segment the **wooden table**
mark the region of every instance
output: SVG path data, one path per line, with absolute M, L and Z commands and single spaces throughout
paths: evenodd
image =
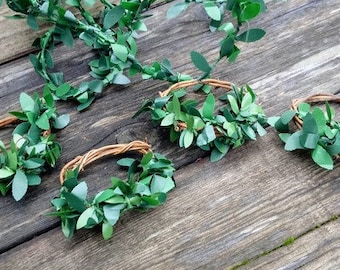
M 89 109 L 82 113 L 77 112 L 73 103 L 58 103 L 58 111 L 71 113 L 71 124 L 57 135 L 63 147 L 63 155 L 56 169 L 44 175 L 43 183 L 39 187 L 31 188 L 26 198 L 17 203 L 9 196 L 0 198 L 1 219 L 0 224 L 0 269 L 227 269 L 238 266 L 243 269 L 340 269 L 340 220 L 333 217 L 340 214 L 340 194 L 339 163 L 331 172 L 314 165 L 308 153 L 285 152 L 275 130 L 267 127 L 267 135 L 232 151 L 219 162 L 211 164 L 206 153 L 193 147 L 186 151 L 169 142 L 167 134 L 161 130 L 153 128 L 148 114 L 132 120 L 132 116 L 145 98 L 154 97 L 168 86 L 165 82 L 145 81 L 135 76 L 132 84 L 126 87 L 114 86 L 108 88 Z M 268 116 L 278 115 L 287 109 L 291 99 L 321 92 L 336 93 L 340 92 L 340 2 L 336 0 L 302 0 L 288 1 L 268 0 L 268 12 L 252 24 L 267 30 L 267 35 L 259 42 L 241 45 L 242 51 L 238 61 L 232 64 L 221 63 L 212 77 L 234 82 L 239 85 L 250 84 L 258 95 L 259 101 Z M 62 235 L 59 220 L 45 215 L 52 210 L 49 201 L 59 193 L 58 171 L 68 160 L 91 149 L 110 144 L 146 138 L 152 144 L 154 149 L 172 159 L 177 169 L 175 173 L 177 188 L 171 192 L 166 205 L 145 213 L 131 213 L 124 216 L 116 226 L 113 238 L 107 241 L 102 240 L 100 230 L 78 231 L 70 241 Z M 165 14 L 171 3 L 150 10 L 154 16 L 147 20 L 148 32 L 141 34 L 138 42 L 140 61 L 147 63 L 167 57 L 171 60 L 176 70 L 198 76 L 190 60 L 190 50 L 200 51 L 212 62 L 218 54 L 220 35 L 209 32 L 206 14 L 197 6 L 178 18 L 167 22 Z M 20 92 L 42 91 L 43 82 L 35 73 L 27 57 L 31 51 L 32 33 L 23 21 L 11 21 L 0 17 L 0 116 L 4 117 L 8 111 L 19 109 L 18 98 Z M 66 80 L 76 84 L 88 78 L 88 61 L 95 55 L 79 41 L 73 50 L 60 46 L 56 48 L 57 69 L 65 71 Z M 117 168 L 114 161 L 108 159 L 88 169 L 84 174 L 93 193 L 107 186 L 110 175 L 114 175 Z M 10 138 L 10 129 L 1 130 L 1 138 Z M 0 15 L 9 14 L 7 9 L 2 5 Z M 286 245 L 291 237 L 295 238 L 294 244 Z

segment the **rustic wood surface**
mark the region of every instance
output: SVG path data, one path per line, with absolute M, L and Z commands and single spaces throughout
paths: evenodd
M 72 103 L 58 103 L 58 111 L 71 113 L 71 124 L 57 135 L 64 150 L 57 169 L 45 174 L 42 186 L 31 188 L 25 199 L 17 203 L 9 196 L 0 198 L 0 210 L 2 214 L 0 225 L 0 269 L 103 269 L 224 269 L 237 266 L 247 269 L 294 269 L 300 267 L 307 269 L 340 269 L 339 221 L 331 219 L 340 213 L 340 199 L 339 164 L 330 172 L 317 167 L 306 153 L 286 153 L 275 131 L 268 127 L 266 136 L 232 151 L 220 161 L 211 165 L 205 153 L 193 147 L 188 151 L 169 143 L 165 132 L 153 128 L 147 114 L 132 121 L 131 117 L 145 98 L 152 97 L 167 86 L 165 82 L 143 81 L 137 76 L 128 87 L 115 86 L 105 90 L 88 111 L 79 114 Z M 232 64 L 222 63 L 212 76 L 241 84 L 249 83 L 254 89 L 268 116 L 276 115 L 287 109 L 291 99 L 319 92 L 339 93 L 340 41 L 339 31 L 340 19 L 340 3 L 335 0 L 298 0 L 294 1 L 268 1 L 268 11 L 253 24 L 267 30 L 266 38 L 256 43 L 242 45 L 242 52 L 238 61 Z M 145 138 L 149 140 L 155 149 L 171 158 L 178 169 L 175 174 L 177 185 L 164 206 L 146 213 L 132 213 L 124 216 L 117 226 L 113 238 L 108 241 L 102 240 L 99 230 L 77 232 L 71 240 L 64 239 L 58 220 L 45 215 L 51 210 L 49 202 L 59 191 L 57 172 L 66 161 L 95 147 Z M 180 17 L 170 21 L 163 19 L 171 3 L 148 11 L 154 15 L 147 20 L 148 32 L 141 34 L 139 42 L 139 57 L 145 64 L 166 57 L 170 58 L 176 70 L 194 75 L 198 72 L 190 64 L 189 50 L 197 50 L 213 61 L 217 54 L 220 34 L 208 32 L 208 19 L 198 5 Z M 41 91 L 43 82 L 34 72 L 27 56 L 31 51 L 32 33 L 23 22 L 14 22 L 0 18 L 0 33 L 0 116 L 5 116 L 6 112 L 18 108 L 19 92 Z M 88 78 L 88 61 L 95 55 L 78 41 L 74 51 L 58 45 L 55 54 L 56 68 L 65 71 L 66 79 L 75 84 Z M 104 188 L 110 176 L 117 171 L 113 161 L 106 160 L 86 170 L 84 174 L 93 193 Z M 6 129 L 0 132 L 1 139 L 9 138 L 10 130 Z M 296 241 L 288 246 L 282 246 L 289 237 L 296 237 Z M 0 14 L 7 14 L 5 8 L 1 7 Z

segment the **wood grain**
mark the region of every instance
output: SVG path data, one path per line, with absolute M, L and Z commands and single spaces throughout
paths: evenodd
M 340 241 L 339 233 L 340 227 L 340 221 L 337 220 L 308 233 L 294 242 L 294 244 L 279 249 L 248 264 L 244 267 L 239 268 L 242 270 L 249 269 L 298 269 L 310 270 L 325 269 L 340 269 L 340 255 L 339 257 Z
M 284 152 L 276 135 L 272 132 L 256 142 L 250 142 L 244 147 L 236 149 L 225 158 L 212 166 L 205 158 L 175 172 L 177 188 L 169 194 L 169 200 L 164 206 L 146 213 L 133 213 L 123 218 L 116 227 L 114 237 L 108 241 L 102 241 L 99 230 L 78 232 L 71 241 L 64 238 L 59 227 L 47 232 L 4 253 L 0 258 L 0 269 L 6 269 L 10 266 L 14 269 L 21 269 L 28 264 L 33 269 L 39 268 L 62 269 L 66 267 L 80 269 L 104 268 L 111 265 L 118 269 L 225 269 L 246 259 L 281 245 L 288 237 L 299 235 L 339 212 L 339 199 L 340 185 L 336 179 L 339 166 L 330 172 L 317 168 L 307 156 Z M 21 258 L 24 252 L 31 255 Z
M 57 135 L 65 151 L 56 169 L 44 175 L 43 184 L 30 190 L 28 196 L 17 204 L 10 196 L 0 198 L 0 210 L 2 214 L 0 225 L 0 251 L 7 251 L 1 255 L 0 269 L 63 269 L 67 266 L 79 269 L 90 269 L 115 265 L 120 269 L 185 269 L 200 268 L 219 269 L 234 265 L 278 246 L 288 237 L 299 235 L 339 212 L 339 185 L 337 180 L 338 164 L 332 172 L 324 171 L 313 164 L 308 154 L 285 153 L 275 132 L 269 129 L 269 134 L 264 138 L 235 150 L 219 163 L 210 164 L 205 153 L 195 148 L 186 151 L 168 142 L 167 133 L 159 129 L 153 129 L 148 116 L 144 115 L 132 121 L 131 117 L 145 98 L 153 97 L 168 86 L 165 82 L 143 81 L 138 77 L 127 87 L 114 86 L 107 88 L 88 111 L 76 113 L 74 104 L 70 102 L 57 104 L 60 112 L 71 112 L 71 124 Z M 261 104 L 269 116 L 281 113 L 288 108 L 291 99 L 319 92 L 339 93 L 340 41 L 338 30 L 340 17 L 338 1 L 317 1 L 298 0 L 294 1 L 270 1 L 268 12 L 253 24 L 267 30 L 267 37 L 254 44 L 241 44 L 242 52 L 238 61 L 232 64 L 222 63 L 212 76 L 241 84 L 249 83 L 258 95 Z M 102 241 L 99 232 L 78 233 L 72 241 L 65 240 L 61 234 L 58 220 L 44 216 L 50 209 L 49 202 L 59 191 L 57 172 L 66 161 L 93 148 L 107 144 L 146 138 L 157 150 L 173 159 L 176 167 L 181 168 L 176 174 L 178 188 L 171 194 L 169 202 L 163 207 L 146 214 L 135 213 L 124 217 L 118 226 L 114 238 L 108 242 Z M 190 50 L 196 50 L 202 53 L 212 62 L 216 57 L 221 35 L 207 31 L 208 20 L 202 9 L 195 7 L 183 16 L 170 22 L 163 19 L 170 4 L 151 10 L 154 15 L 147 23 L 150 30 L 141 36 L 139 42 L 139 56 L 142 62 L 149 64 L 164 57 L 171 59 L 175 70 L 195 75 L 199 74 L 190 63 Z M 0 65 L 0 115 L 18 108 L 18 95 L 23 91 L 30 93 L 37 88 L 40 92 L 43 82 L 34 72 L 27 58 L 17 56 L 27 54 L 27 45 L 18 45 L 24 37 L 20 35 L 18 43 L 5 46 L 9 56 L 8 46 L 20 46 L 15 59 Z M 73 51 L 58 45 L 55 54 L 57 70 L 64 70 L 67 80 L 75 84 L 88 79 L 88 61 L 96 56 L 78 41 Z M 93 191 L 106 187 L 106 180 L 118 169 L 108 160 L 91 168 L 83 175 L 88 179 Z M 1 131 L 1 138 L 8 138 L 10 130 Z

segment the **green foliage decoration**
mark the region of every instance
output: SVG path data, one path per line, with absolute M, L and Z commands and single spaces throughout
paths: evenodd
M 237 46 L 237 42 L 254 42 L 260 40 L 266 33 L 263 29 L 250 27 L 250 22 L 258 17 L 266 11 L 266 3 L 262 0 L 185 0 L 185 1 L 177 3 L 170 8 L 167 13 L 167 17 L 170 19 L 174 18 L 179 15 L 182 11 L 186 10 L 191 4 L 200 4 L 204 9 L 210 19 L 210 30 L 213 31 L 217 30 L 225 33 L 225 37 L 220 42 L 220 49 L 219 56 L 213 64 L 208 66 L 201 61 L 199 56 L 194 56 L 193 62 L 197 68 L 204 72 L 200 79 L 210 77 L 210 73 L 219 62 L 224 59 L 228 59 L 229 62 L 234 62 L 237 58 L 240 52 L 240 48 Z M 226 12 L 229 12 L 231 16 L 232 21 L 225 21 L 226 16 L 224 16 Z M 199 68 L 203 66 L 204 68 Z
M 49 167 L 54 167 L 61 153 L 61 146 L 56 140 L 56 135 L 51 131 L 64 128 L 69 122 L 69 115 L 58 115 L 55 108 L 53 98 L 51 93 L 47 87 L 45 87 L 43 96 L 41 99 L 38 94 L 34 94 L 33 98 L 25 93 L 20 93 L 20 103 L 22 111 L 17 111 L 9 112 L 15 117 L 9 118 L 10 122 L 3 119 L 3 123 L 10 124 L 14 122 L 20 122 L 13 130 L 11 139 L 8 148 L 2 140 L 0 140 L 0 191 L 2 195 L 6 195 L 11 189 L 13 198 L 17 201 L 23 198 L 27 191 L 29 186 L 39 185 L 41 182 L 40 174 L 45 171 Z
M 151 15 L 144 15 L 143 11 L 147 10 L 156 0 L 122 0 L 115 4 L 105 0 L 99 2 L 104 6 L 98 19 L 88 10 L 98 1 L 60 0 L 6 0 L 8 7 L 21 14 L 12 16 L 14 18 L 26 18 L 29 26 L 34 30 L 38 30 L 41 22 L 52 25 L 43 35 L 35 40 L 33 45 L 39 49 L 37 55 L 31 54 L 30 59 L 37 73 L 45 79 L 53 93 L 55 99 L 65 100 L 72 99 L 78 102 L 78 110 L 85 110 L 95 99 L 96 95 L 100 94 L 107 85 L 113 84 L 124 85 L 130 83 L 129 75 L 142 74 L 143 79 L 152 79 L 163 80 L 173 83 L 192 79 L 191 76 L 173 71 L 169 60 L 156 61 L 151 65 L 142 65 L 137 58 L 137 44 L 136 39 L 138 32 L 148 30 L 142 19 Z M 203 73 L 198 79 L 209 78 L 215 66 L 225 57 L 230 61 L 235 61 L 240 51 L 235 42 L 253 42 L 263 38 L 265 30 L 254 28 L 249 28 L 250 21 L 258 17 L 266 8 L 264 0 L 233 0 L 201 1 L 195 0 L 177 4 L 168 10 L 168 17 L 173 18 L 186 8 L 192 2 L 201 4 L 211 19 L 210 26 L 211 31 L 217 29 L 226 33 L 226 37 L 221 41 L 219 57 L 213 64 L 209 64 L 203 55 L 195 51 L 191 52 L 191 58 L 194 65 Z M 52 56 L 56 44 L 61 42 L 66 46 L 71 48 L 74 44 L 74 38 L 78 38 L 97 52 L 97 58 L 89 62 L 91 81 L 83 82 L 77 87 L 64 83 L 63 73 L 54 71 L 54 61 Z M 230 12 L 233 18 L 237 21 L 236 26 L 230 22 L 223 23 L 223 16 L 226 11 Z M 248 26 L 246 30 L 242 29 L 244 24 Z
M 334 159 L 338 158 L 340 153 L 340 126 L 339 122 L 335 121 L 335 109 L 329 105 L 328 101 L 340 102 L 340 97 L 332 94 L 316 94 L 306 98 L 296 99 L 292 101 L 291 109 L 285 112 L 279 117 L 272 117 L 268 119 L 269 124 L 273 126 L 279 132 L 279 136 L 285 144 L 284 148 L 286 151 L 303 150 L 309 151 L 314 162 L 321 167 L 328 170 L 332 170 L 334 166 Z M 317 102 L 326 102 L 324 111 L 317 107 L 311 108 L 310 103 L 314 103 Z M 294 122 L 299 129 L 295 131 L 290 131 L 290 122 Z
M 134 117 L 145 111 L 150 111 L 153 122 L 156 124 L 170 129 L 170 140 L 173 142 L 178 140 L 180 147 L 189 148 L 193 143 L 202 149 L 211 152 L 210 159 L 212 162 L 217 161 L 227 154 L 230 148 L 235 148 L 241 146 L 249 139 L 256 140 L 256 132 L 261 136 L 265 134 L 266 117 L 261 106 L 255 104 L 255 95 L 252 89 L 248 85 L 244 87 L 239 88 L 227 82 L 209 79 L 198 81 L 190 81 L 177 83 L 162 93 L 160 93 L 160 97 L 150 100 L 146 100 Z M 204 99 L 202 107 L 198 109 L 199 102 L 194 99 L 182 99 L 187 94 L 186 89 L 193 86 L 198 87 L 215 87 L 224 89 L 228 92 L 218 97 L 224 104 L 215 115 L 216 99 L 212 92 L 203 95 Z
M 103 238 L 108 239 L 112 237 L 114 226 L 122 215 L 126 212 L 134 209 L 141 210 L 145 210 L 163 205 L 167 198 L 167 193 L 175 187 L 175 183 L 173 177 L 174 168 L 172 162 L 162 155 L 158 153 L 151 152 L 151 147 L 147 143 L 139 141 L 134 141 L 128 144 L 121 144 L 106 146 L 98 149 L 92 150 L 83 156 L 78 157 L 66 165 L 61 172 L 61 180 L 62 186 L 59 197 L 53 199 L 51 202 L 55 210 L 51 215 L 61 218 L 62 231 L 66 237 L 71 238 L 75 231 L 83 228 L 89 229 L 101 224 Z M 127 168 L 127 176 L 125 180 L 115 177 L 111 177 L 111 185 L 106 189 L 101 191 L 91 198 L 88 198 L 88 188 L 86 182 L 78 180 L 79 172 L 87 165 L 101 157 L 109 155 L 117 155 L 133 150 L 144 154 L 140 161 L 133 158 L 123 158 L 117 161 L 119 165 Z

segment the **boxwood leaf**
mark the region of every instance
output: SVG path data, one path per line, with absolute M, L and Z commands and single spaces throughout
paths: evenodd
M 15 200 L 18 201 L 23 198 L 23 197 L 26 193 L 28 188 L 28 180 L 24 172 L 19 169 L 18 169 L 15 174 L 13 179 L 12 186 L 12 194 Z
M 174 113 L 170 113 L 164 117 L 161 122 L 160 126 L 168 126 L 173 125 L 175 117 L 175 114 Z
M 205 58 L 204 57 L 204 56 L 199 53 L 195 51 L 191 51 L 191 59 L 194 65 L 200 70 L 206 73 L 209 73 L 211 70 L 211 68 L 209 64 Z
M 0 171 L 0 179 L 4 179 L 9 177 L 13 175 L 14 175 L 15 172 L 8 168 L 1 168 Z
M 333 160 L 329 153 L 321 146 L 318 144 L 312 152 L 312 158 L 316 164 L 317 163 L 320 167 L 327 169 L 328 170 L 332 170 L 333 168 Z
M 104 215 L 107 220 L 109 224 L 113 226 L 118 220 L 120 216 L 120 211 L 126 206 L 123 204 L 120 204 L 116 205 L 104 205 L 103 207 Z
M 316 123 L 318 131 L 318 134 L 321 135 L 325 133 L 326 125 L 326 120 L 324 112 L 319 108 L 317 107 L 313 109 L 312 115 Z
M 304 133 L 309 133 L 318 134 L 318 129 L 317 124 L 315 120 L 312 115 L 313 114 L 307 113 L 305 117 L 303 119 L 303 125 L 302 129 Z
M 152 194 L 159 193 L 166 193 L 175 187 L 175 184 L 171 177 L 163 177 L 159 175 L 154 175 L 154 176 L 151 183 L 150 188 Z
M 85 211 L 86 209 L 85 204 L 84 206 L 84 201 L 82 200 L 77 196 L 71 193 L 67 192 L 62 192 L 62 194 L 65 198 L 67 201 L 68 205 L 72 208 L 74 208 L 77 212 L 81 213 Z
M 261 11 L 261 6 L 260 4 L 255 2 L 256 3 L 251 3 L 246 5 L 245 7 L 241 12 L 240 17 L 242 21 L 248 21 L 256 17 Z
M 216 21 L 220 21 L 221 19 L 221 13 L 219 9 L 213 1 L 204 1 L 203 4 L 203 6 L 205 10 L 210 18 Z
M 245 42 L 254 42 L 261 39 L 265 34 L 266 32 L 262 29 L 257 28 L 253 28 L 245 31 L 238 36 L 237 35 L 237 40 Z
M 24 112 L 34 112 L 35 103 L 33 99 L 27 94 L 23 92 L 20 95 L 19 99 L 21 107 Z
M 113 226 L 107 222 L 103 222 L 102 227 L 102 235 L 105 241 L 106 240 L 107 240 L 111 238 L 113 234 Z
M 86 209 L 79 217 L 76 224 L 76 228 L 77 230 L 86 226 L 88 222 L 88 221 L 93 215 L 95 211 L 95 209 L 94 207 L 90 207 Z
M 68 114 L 64 114 L 62 115 L 61 115 L 55 118 L 53 123 L 53 127 L 57 129 L 62 129 L 68 125 L 70 121 L 70 115 Z
M 88 189 L 86 182 L 82 181 L 84 182 L 80 182 L 77 186 L 76 185 L 73 189 L 71 193 L 76 196 L 80 199 L 84 201 L 85 200 L 87 195 Z
M 117 6 L 112 9 L 109 10 L 105 15 L 103 19 L 103 27 L 104 29 L 108 29 L 115 25 L 123 16 L 125 14 L 125 10 L 121 6 Z
M 214 95 L 211 93 L 209 94 L 208 94 L 203 104 L 202 111 L 203 118 L 204 117 L 213 120 L 214 117 L 215 101 Z
M 214 148 L 211 152 L 210 156 L 210 160 L 211 162 L 215 162 L 219 160 L 224 157 L 226 153 L 224 153 L 220 152 L 217 148 Z
M 300 137 L 303 133 L 304 132 L 300 130 L 292 134 L 286 141 L 286 143 L 284 149 L 287 151 L 292 151 L 298 149 L 303 149 L 303 145 L 302 147 L 300 140 Z

